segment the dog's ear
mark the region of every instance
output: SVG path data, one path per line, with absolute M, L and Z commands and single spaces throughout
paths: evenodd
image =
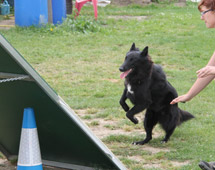
M 148 46 L 146 46 L 141 53 L 141 56 L 144 57 L 148 55 Z
M 132 51 L 136 50 L 135 43 L 133 43 L 130 49 L 130 51 Z

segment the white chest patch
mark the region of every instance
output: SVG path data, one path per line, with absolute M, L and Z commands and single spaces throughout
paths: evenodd
M 128 92 L 132 94 L 135 92 L 131 90 L 131 85 L 129 84 L 128 83 L 127 88 Z

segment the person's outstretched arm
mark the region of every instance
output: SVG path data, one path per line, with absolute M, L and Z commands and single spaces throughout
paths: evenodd
M 203 90 L 215 77 L 215 51 L 208 63 L 207 66 L 201 69 L 196 72 L 197 74 L 197 79 L 193 85 L 187 93 L 183 95 L 179 96 L 176 98 L 172 100 L 170 104 L 175 104 L 179 102 L 185 102 L 190 100 Z

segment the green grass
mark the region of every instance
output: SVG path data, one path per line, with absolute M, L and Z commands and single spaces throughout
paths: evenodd
M 9 41 L 41 75 L 64 100 L 74 109 L 83 109 L 89 112 L 83 119 L 91 119 L 98 118 L 117 121 L 118 125 L 105 125 L 110 129 L 115 129 L 123 127 L 129 130 L 143 129 L 141 124 L 136 126 L 127 120 L 123 111 L 118 102 L 121 96 L 123 88 L 123 81 L 119 80 L 120 73 L 118 69 L 124 59 L 125 54 L 129 50 L 132 43 L 135 42 L 137 47 L 141 49 L 149 45 L 149 52 L 154 62 L 162 65 L 167 75 L 169 81 L 177 90 L 179 94 L 186 93 L 194 82 L 196 78 L 195 72 L 207 63 L 214 50 L 214 42 L 215 30 L 211 29 L 206 29 L 204 22 L 200 20 L 200 15 L 197 9 L 197 4 L 188 2 L 186 7 L 181 8 L 167 3 L 154 4 L 142 7 L 136 5 L 124 7 L 108 6 L 104 8 L 98 7 L 98 22 L 93 21 L 93 10 L 91 6 L 83 8 L 80 16 L 75 22 L 71 16 L 60 26 L 56 27 L 52 25 L 40 28 L 15 28 L 0 31 Z M 158 168 L 145 168 L 148 170 L 177 170 L 198 170 L 198 163 L 200 160 L 215 161 L 215 147 L 214 143 L 215 135 L 215 113 L 214 108 L 215 90 L 215 86 L 211 84 L 195 98 L 191 101 L 185 104 L 179 104 L 180 107 L 192 113 L 196 118 L 184 124 L 175 130 L 173 135 L 168 143 L 163 145 L 160 144 L 161 137 L 152 140 L 147 146 L 158 148 L 167 148 L 171 152 L 161 152 L 154 154 L 145 151 L 143 146 L 131 146 L 133 140 L 140 140 L 144 137 L 135 133 L 131 136 L 122 134 L 116 135 L 110 135 L 102 140 L 111 150 L 125 165 L 129 170 L 141 170 L 144 165 L 150 162 L 161 164 Z M 132 19 L 118 19 L 108 17 L 110 16 L 124 16 L 122 15 L 137 16 L 147 16 L 147 19 L 138 20 Z M 189 165 L 183 165 L 176 167 L 171 163 L 175 161 L 180 162 L 189 161 Z M 141 157 L 142 161 L 136 161 L 128 158 L 127 155 Z M 88 125 L 91 126 L 97 126 L 101 124 L 97 120 Z

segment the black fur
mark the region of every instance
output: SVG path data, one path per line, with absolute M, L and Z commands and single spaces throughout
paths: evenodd
M 184 111 L 179 108 L 177 104 L 171 105 L 170 104 L 171 101 L 178 96 L 176 91 L 172 85 L 166 80 L 165 74 L 160 66 L 152 62 L 150 57 L 148 54 L 148 47 L 145 47 L 142 52 L 137 48 L 136 48 L 134 42 L 130 50 L 127 54 L 124 62 L 119 69 L 121 72 L 125 72 L 131 69 L 131 70 L 125 78 L 125 88 L 120 101 L 121 106 L 125 110 L 127 118 L 131 120 L 135 124 L 139 123 L 138 122 L 137 118 L 134 117 L 134 115 L 146 109 L 145 117 L 144 122 L 144 126 L 146 133 L 146 138 L 142 141 L 132 143 L 135 144 L 142 145 L 149 142 L 152 138 L 152 131 L 154 127 L 159 122 L 166 133 L 165 137 L 161 142 L 167 142 L 174 131 L 177 125 L 179 125 L 183 122 L 192 118 L 194 118 L 194 116 L 188 112 Z M 132 102 L 134 106 L 130 109 L 126 102 L 127 97 Z

